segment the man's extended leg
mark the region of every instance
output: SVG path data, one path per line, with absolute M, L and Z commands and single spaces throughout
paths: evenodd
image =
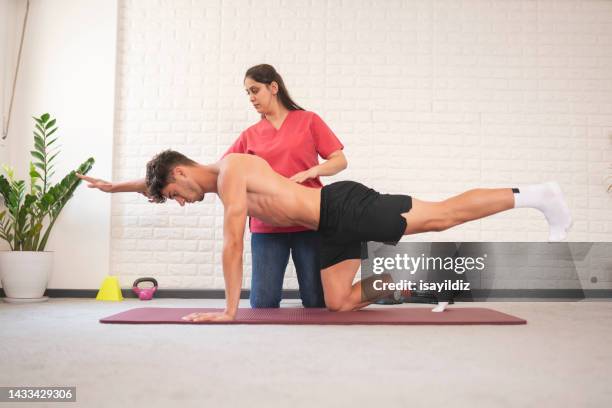
M 428 202 L 412 198 L 412 207 L 410 211 L 403 214 L 407 222 L 407 227 L 404 235 L 435 231 L 442 231 L 452 227 L 469 221 L 478 219 L 513 208 L 514 204 L 512 189 L 475 189 L 439 202 Z
M 457 225 L 501 212 L 509 209 L 521 207 L 536 208 L 544 214 L 550 226 L 549 240 L 557 241 L 565 238 L 567 230 L 571 225 L 571 217 L 561 192 L 556 182 L 530 186 L 519 189 L 475 189 L 440 202 L 427 202 L 412 198 L 412 208 L 409 212 L 402 214 L 406 219 L 407 223 L 404 235 L 433 231 L 442 231 Z

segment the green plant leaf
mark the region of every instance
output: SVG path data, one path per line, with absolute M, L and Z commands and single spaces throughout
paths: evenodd
M 53 133 L 55 133 L 58 129 L 57 127 L 53 129 L 49 132 L 48 132 L 46 136 L 47 136 L 48 139 Z
M 37 151 L 42 154 L 44 154 L 45 151 L 44 142 L 41 142 L 35 141 L 34 146 L 36 151 Z
M 30 170 L 29 172 L 30 178 L 31 192 L 35 192 L 38 186 L 37 185 L 37 180 L 42 178 L 38 172 L 37 172 L 35 167 L 33 163 L 30 163 Z
M 8 201 L 9 194 L 11 189 L 10 185 L 6 178 L 2 175 L 0 175 L 0 193 L 5 203 Z
M 46 161 L 49 163 L 58 155 L 59 155 L 60 152 L 58 152 L 54 154 Z
M 48 113 L 44 113 L 46 114 L 43 114 L 40 118 L 43 123 L 45 123 L 49 120 L 50 116 L 50 114 Z
M 47 123 L 46 122 L 45 129 L 47 130 L 51 128 L 55 125 L 56 121 L 56 119 L 54 119 L 52 120 Z
M 43 162 L 45 161 L 45 159 L 43 155 L 40 152 L 36 151 L 30 151 L 31 155 L 36 158 Z
M 9 182 L 12 183 L 14 178 L 14 172 L 13 168 L 6 165 L 4 165 L 2 166 L 5 171 L 6 175 L 7 174 Z

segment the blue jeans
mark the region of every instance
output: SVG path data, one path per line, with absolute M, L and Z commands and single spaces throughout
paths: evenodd
M 317 232 L 311 231 L 288 233 L 252 233 L 251 240 L 252 264 L 252 278 L 250 298 L 251 308 L 278 308 L 281 300 L 282 288 L 284 276 L 290 253 L 296 270 L 303 307 L 325 307 L 324 299 L 320 275 L 319 252 L 319 237 Z

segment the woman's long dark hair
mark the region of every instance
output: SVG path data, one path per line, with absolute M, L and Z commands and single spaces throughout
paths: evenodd
M 274 81 L 278 84 L 278 97 L 285 108 L 289 110 L 305 110 L 292 100 L 280 74 L 276 71 L 274 67 L 268 64 L 260 64 L 250 68 L 246 71 L 245 78 L 250 78 L 257 82 L 269 85 Z

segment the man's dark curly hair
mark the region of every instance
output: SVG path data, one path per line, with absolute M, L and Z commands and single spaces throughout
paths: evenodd
M 174 168 L 179 165 L 196 165 L 197 163 L 184 155 L 178 152 L 168 149 L 156 155 L 147 163 L 146 170 L 146 176 L 145 180 L 149 199 L 154 202 L 161 203 L 166 202 L 166 197 L 163 196 L 162 191 L 168 184 L 174 181 L 171 173 Z

